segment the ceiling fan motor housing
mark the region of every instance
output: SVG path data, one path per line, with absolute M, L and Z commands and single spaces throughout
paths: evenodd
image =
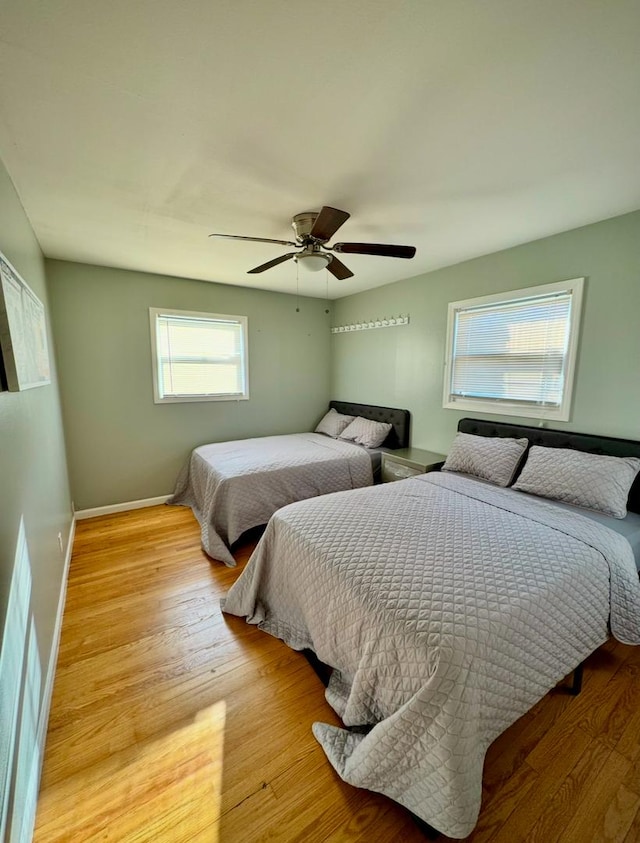
M 297 239 L 302 242 L 308 237 L 318 216 L 318 212 L 310 212 L 308 211 L 297 214 L 293 216 L 291 224 Z

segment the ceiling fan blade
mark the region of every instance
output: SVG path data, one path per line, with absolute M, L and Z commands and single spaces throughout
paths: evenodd
M 282 245 L 296 246 L 299 245 L 291 241 L 266 238 L 259 238 L 255 237 L 234 235 L 213 233 L 207 236 L 211 237 L 238 240 L 247 241 L 266 243 L 270 243 Z
M 388 244 L 360 243 L 350 242 L 352 243 L 338 243 L 331 247 L 335 252 L 344 253 L 371 255 L 410 259 L 413 258 L 416 252 L 416 248 L 412 246 L 405 246 Z
M 323 242 L 327 242 L 351 215 L 347 212 L 327 206 L 323 206 L 314 223 L 309 234 L 309 236 Z
M 248 270 L 248 274 L 253 274 L 260 273 L 269 269 L 294 257 L 296 253 L 288 253 L 268 262 L 261 265 L 249 271 Z
M 333 256 L 331 260 L 327 266 L 327 270 L 333 274 L 337 279 L 342 280 L 353 276 L 354 275 L 337 257 Z

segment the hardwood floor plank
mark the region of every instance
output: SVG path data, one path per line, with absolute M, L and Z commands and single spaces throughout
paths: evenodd
M 524 762 L 544 735 L 548 733 L 561 715 L 571 704 L 573 698 L 564 693 L 550 693 L 544 699 L 544 705 L 537 704 L 525 718 L 520 720 L 504 734 L 500 745 L 503 750 L 498 754 L 492 752 L 489 763 L 485 764 L 484 787 L 490 794 L 502 787 Z M 517 732 L 518 740 L 513 740 L 513 732 Z
M 640 808 L 635 815 L 627 833 L 622 842 L 623 843 L 638 843 L 640 840 Z
M 224 728 L 224 705 L 218 705 L 190 725 L 158 739 L 111 756 L 91 770 L 64 780 L 59 786 L 43 790 L 39 801 L 38 822 L 34 841 L 44 843 L 118 841 L 133 840 L 141 842 L 162 840 L 210 843 L 218 839 L 222 765 L 222 747 Z
M 600 780 L 604 767 L 613 751 L 596 740 L 591 740 L 578 762 L 562 782 L 554 795 L 544 807 L 538 820 L 529 833 L 530 843 L 578 843 L 582 840 L 596 841 L 594 837 L 578 838 L 568 828 L 575 815 L 583 795 L 588 789 L 591 783 Z
M 623 785 L 630 790 L 640 795 L 640 753 L 638 753 L 630 763 L 630 768 L 626 776 L 623 781 Z M 635 737 L 639 739 L 640 735 Z
M 349 791 L 354 789 L 336 777 L 319 756 L 314 754 L 311 761 L 306 757 L 281 772 L 271 781 L 265 781 L 262 787 L 223 815 L 221 825 L 223 839 L 240 840 L 247 829 L 251 829 L 251 839 L 257 842 L 274 839 L 322 841 L 334 823 L 343 822 L 348 816 Z M 294 804 L 286 798 L 293 784 L 299 792 L 299 799 Z
M 581 797 L 577 802 L 575 814 L 567 827 L 566 833 L 576 839 L 591 839 L 606 841 L 624 838 L 636 812 L 638 803 L 638 794 L 632 794 L 633 801 L 625 797 L 617 798 L 621 792 L 620 780 L 625 778 L 631 766 L 629 761 L 613 750 L 605 762 L 599 775 L 590 781 L 587 787 L 583 789 Z M 633 808 L 625 826 L 625 807 L 629 808 L 633 803 Z M 618 836 L 624 825 L 622 836 Z M 627 797 L 632 792 L 626 791 Z
M 586 732 L 577 727 L 564 741 L 557 733 L 553 752 L 547 748 L 543 763 L 538 755 L 539 766 L 535 767 L 537 774 L 534 786 L 527 789 L 526 798 L 517 803 L 519 810 L 511 813 L 491 839 L 491 843 L 512 843 L 516 840 L 526 840 L 541 814 L 583 755 L 592 739 Z M 526 763 L 530 764 L 529 755 Z
M 640 805 L 640 795 L 621 785 L 605 814 L 603 826 L 606 840 L 616 841 L 616 843 L 623 843 L 634 820 Z
M 412 817 L 398 805 L 374 794 L 370 794 L 370 801 L 359 798 L 353 800 L 350 814 L 346 822 L 334 830 L 323 839 L 323 843 L 389 843 L 389 841 L 420 841 L 426 843 L 426 839 L 418 829 Z
M 640 679 L 637 665 L 625 661 L 616 671 L 608 683 L 601 688 L 596 697 L 591 700 L 590 706 L 586 697 L 583 707 L 585 710 L 580 722 L 581 727 L 594 736 L 598 736 L 599 740 L 614 748 L 619 740 L 630 717 L 637 707 L 637 702 L 640 691 Z
M 538 774 L 525 763 L 521 763 L 509 778 L 505 780 L 499 791 L 495 791 L 484 800 L 478 822 L 473 832 L 467 839 L 476 843 L 486 843 L 493 840 L 503 826 L 517 809 L 520 804 L 526 804 L 528 797 L 537 784 Z

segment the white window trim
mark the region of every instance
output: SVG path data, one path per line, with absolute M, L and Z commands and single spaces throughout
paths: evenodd
M 577 278 L 561 282 L 552 283 L 449 303 L 444 368 L 443 408 L 513 416 L 550 419 L 561 421 L 570 420 L 582 309 L 584 278 Z M 450 390 L 452 373 L 455 315 L 458 310 L 485 305 L 498 304 L 569 291 L 572 295 L 570 328 L 566 360 L 565 386 L 562 403 L 558 408 L 545 405 L 537 406 L 520 402 L 510 402 L 505 400 L 477 399 L 463 397 L 452 400 Z
M 244 316 L 179 310 L 175 308 L 149 308 L 152 367 L 152 377 L 154 397 L 154 403 L 159 404 L 220 401 L 238 401 L 249 400 L 248 327 L 248 318 Z M 227 395 L 221 394 L 199 395 L 161 396 L 159 388 L 159 362 L 157 348 L 157 315 L 175 316 L 226 321 L 236 321 L 242 325 L 242 355 L 245 392 L 241 395 Z

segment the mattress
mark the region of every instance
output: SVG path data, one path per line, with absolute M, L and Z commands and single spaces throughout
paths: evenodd
M 581 515 L 612 530 L 622 536 L 629 542 L 634 556 L 636 567 L 640 573 L 640 514 L 629 511 L 624 519 L 618 519 L 605 514 L 574 506 L 558 502 L 553 502 L 554 505 L 567 511 L 571 511 Z

